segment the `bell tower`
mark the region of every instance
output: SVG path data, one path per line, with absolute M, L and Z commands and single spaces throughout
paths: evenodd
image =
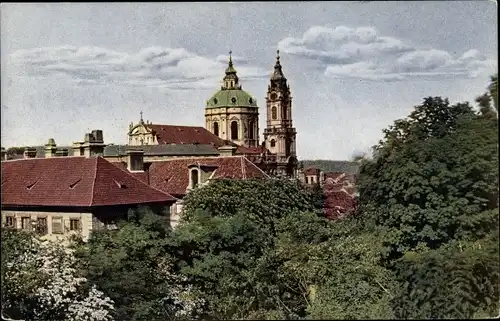
M 271 76 L 266 98 L 267 120 L 264 132 L 265 145 L 268 150 L 277 156 L 277 170 L 278 174 L 294 177 L 297 169 L 296 146 L 296 132 L 292 122 L 292 99 L 289 85 L 287 84 L 287 80 L 283 73 L 278 49 L 273 73 Z

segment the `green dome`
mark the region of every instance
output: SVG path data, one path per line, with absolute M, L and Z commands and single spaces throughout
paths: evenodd
M 230 107 L 253 107 L 258 108 L 257 103 L 255 99 L 248 93 L 243 90 L 239 89 L 222 89 L 213 95 L 207 102 L 207 108 Z

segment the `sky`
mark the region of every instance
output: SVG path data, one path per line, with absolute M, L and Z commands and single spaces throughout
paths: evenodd
M 448 97 L 452 103 L 463 101 L 474 102 L 474 98 L 486 90 L 490 75 L 497 72 L 498 42 L 497 4 L 486 1 L 319 2 L 125 3 L 1 3 L 1 143 L 2 147 L 40 145 L 53 137 L 58 145 L 67 145 L 83 139 L 85 133 L 95 129 L 103 129 L 105 143 L 125 144 L 130 122 L 139 122 L 141 110 L 145 119 L 158 124 L 204 126 L 204 108 L 207 100 L 220 88 L 230 49 L 243 88 L 258 101 L 261 141 L 266 119 L 265 97 L 278 48 L 284 73 L 288 79 L 293 96 L 292 115 L 297 134 L 298 159 L 322 159 L 345 160 L 367 151 L 382 138 L 382 131 L 397 119 L 405 117 L 428 96 Z

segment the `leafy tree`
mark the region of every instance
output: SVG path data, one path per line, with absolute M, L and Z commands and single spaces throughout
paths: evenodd
M 200 209 L 214 216 L 232 216 L 238 213 L 243 213 L 250 219 L 260 224 L 269 226 L 273 224 L 273 220 L 284 216 L 293 211 L 309 211 L 320 210 L 322 196 L 320 190 L 307 188 L 298 182 L 282 179 L 252 180 L 240 180 L 222 179 L 213 181 L 202 188 L 195 189 L 186 196 L 184 200 L 183 218 L 189 221 Z
M 73 250 L 65 246 L 47 241 L 42 241 L 30 234 L 20 231 L 2 228 L 2 315 L 6 315 L 11 318 L 27 320 L 60 320 L 64 319 L 75 320 L 112 320 L 113 302 L 94 286 L 88 286 L 86 279 L 77 274 L 78 265 Z
M 204 317 L 224 318 L 296 318 L 301 313 L 305 313 L 305 305 L 278 281 L 279 277 L 276 272 L 280 259 L 275 255 L 276 227 L 280 220 L 296 213 L 310 211 L 318 215 L 322 206 L 322 190 L 302 186 L 300 183 L 279 179 L 268 180 L 218 180 L 191 192 L 184 200 L 183 221 L 170 237 L 171 253 L 176 253 L 179 263 L 180 272 L 188 277 L 190 281 L 207 299 L 207 309 Z
M 394 125 L 384 131 L 385 137 L 374 149 L 374 159 L 363 163 L 359 185 L 361 206 L 368 225 L 388 227 L 392 235 L 386 242 L 390 249 L 391 258 L 396 258 L 402 255 L 408 250 L 431 248 L 437 248 L 456 237 L 471 226 L 484 229 L 474 231 L 480 238 L 494 226 L 490 224 L 473 224 L 469 222 L 482 219 L 476 217 L 480 213 L 498 206 L 498 182 L 497 121 L 489 117 L 475 114 L 471 106 L 463 104 L 450 105 L 448 101 L 437 97 L 429 97 L 406 119 L 396 121 Z
M 453 241 L 437 250 L 421 253 L 407 252 L 397 265 L 398 277 L 402 285 L 394 301 L 394 310 L 398 318 L 425 319 L 445 318 L 468 319 L 480 317 L 495 316 L 499 314 L 499 277 L 500 265 L 498 257 L 499 246 L 498 230 L 474 242 L 461 240 Z M 498 209 L 495 213 L 498 217 Z
M 165 247 L 170 229 L 168 220 L 163 216 L 154 214 L 147 208 L 140 208 L 136 211 L 129 211 L 129 219 L 118 222 L 118 230 L 95 231 L 91 235 L 88 244 L 81 244 L 79 250 L 80 257 L 85 264 L 84 268 L 87 277 L 91 283 L 99 285 L 102 290 L 114 300 L 117 320 L 167 320 L 191 318 L 202 303 L 189 286 L 185 286 L 185 278 L 172 272 L 173 262 Z

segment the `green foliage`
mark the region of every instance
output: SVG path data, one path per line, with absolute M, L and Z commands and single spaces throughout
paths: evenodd
M 439 249 L 418 254 L 418 253 L 407 252 L 397 265 L 398 277 L 402 285 L 394 302 L 394 310 L 397 318 L 426 319 L 444 318 L 469 319 L 479 316 L 494 316 L 498 314 L 499 304 L 499 275 L 500 267 L 498 254 L 499 248 L 498 230 L 481 239 L 474 242 L 457 240 Z
M 300 183 L 282 179 L 254 180 L 236 180 L 225 179 L 212 181 L 209 185 L 194 190 L 187 195 L 184 200 L 184 206 L 183 219 L 190 221 L 198 210 L 203 210 L 214 216 L 230 216 L 240 213 L 244 213 L 250 219 L 260 224 L 268 225 L 273 223 L 274 219 L 282 217 L 291 212 L 298 211 L 308 211 L 319 210 L 319 199 L 321 199 L 320 191 L 302 186 Z
M 390 245 L 395 253 L 400 256 L 406 251 L 422 247 L 437 248 L 441 245 L 457 237 L 457 233 L 472 225 L 467 220 L 476 221 L 481 219 L 475 217 L 479 213 L 497 207 L 498 199 L 498 178 L 497 125 L 494 119 L 475 114 L 470 106 L 466 104 L 450 105 L 446 99 L 428 97 L 407 119 L 396 121 L 394 126 L 385 131 L 385 139 L 375 147 L 375 160 L 363 163 L 359 185 L 361 206 L 365 213 L 365 217 L 377 226 L 384 226 L 397 230 L 397 235 Z M 476 228 L 483 227 L 484 231 L 474 231 L 483 234 L 492 228 L 492 224 L 476 224 Z
M 26 147 L 11 147 L 6 150 L 7 155 L 11 156 L 18 155 L 23 155 L 24 151 L 25 151 Z
M 191 292 L 182 290 L 182 280 L 171 273 L 172 263 L 171 257 L 166 250 L 167 238 L 170 232 L 168 221 L 165 217 L 154 214 L 146 208 L 140 208 L 137 212 L 130 211 L 128 220 L 119 222 L 117 230 L 93 232 L 87 244 L 81 246 L 79 253 L 85 264 L 86 275 L 91 283 L 98 284 L 115 302 L 117 320 L 158 320 L 175 319 L 178 312 L 184 310 L 183 303 L 179 305 L 179 295 Z
M 273 179 L 240 181 L 232 180 L 220 180 L 193 191 L 184 200 L 184 221 L 173 233 L 171 239 L 171 253 L 177 253 L 180 270 L 207 299 L 208 305 L 204 316 L 221 319 L 262 318 L 294 318 L 305 315 L 306 304 L 302 292 L 292 291 L 281 281 L 287 281 L 281 268 L 284 258 L 279 255 L 276 243 L 282 238 L 283 228 L 300 218 L 298 213 L 311 212 L 309 219 L 320 220 L 324 225 L 326 220 L 318 217 L 322 204 L 322 194 L 320 189 L 312 189 L 288 180 Z M 300 232 L 306 242 L 317 234 L 318 224 Z
M 172 253 L 176 253 L 179 259 L 179 266 L 180 270 L 196 288 L 200 290 L 208 303 L 205 315 L 215 319 L 242 318 L 251 310 L 258 308 L 261 303 L 257 300 L 264 295 L 262 291 L 267 290 L 259 285 L 265 276 L 259 274 L 258 270 L 264 252 L 269 246 L 270 237 L 266 231 L 260 228 L 258 224 L 243 215 L 239 214 L 230 217 L 224 216 L 215 216 L 199 213 L 187 224 L 182 224 L 173 232 L 170 242 Z

